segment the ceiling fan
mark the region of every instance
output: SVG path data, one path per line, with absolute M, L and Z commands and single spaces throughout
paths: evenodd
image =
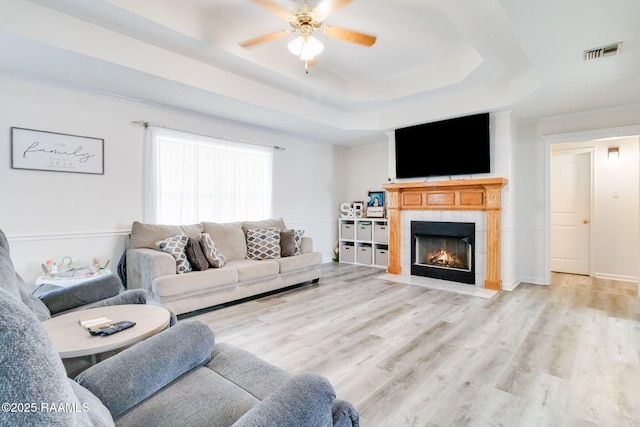
M 291 29 L 272 32 L 240 43 L 240 47 L 247 47 L 286 36 L 291 33 L 298 33 L 298 37 L 288 44 L 290 52 L 305 61 L 305 69 L 308 74 L 308 66 L 323 49 L 323 44 L 312 35 L 316 30 L 327 36 L 369 47 L 376 42 L 377 37 L 339 27 L 323 25 L 323 21 L 332 13 L 350 3 L 353 0 L 321 0 L 313 9 L 308 5 L 306 0 L 303 5 L 291 12 L 284 9 L 270 0 L 251 0 L 289 22 Z

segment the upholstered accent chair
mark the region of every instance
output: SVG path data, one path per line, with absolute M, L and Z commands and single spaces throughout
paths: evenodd
M 0 270 L 0 287 L 6 288 L 11 286 L 11 291 L 19 295 L 23 303 L 42 321 L 69 311 L 79 310 L 111 305 L 128 304 L 160 304 L 149 297 L 147 292 L 143 289 L 125 290 L 117 274 L 108 274 L 89 281 L 81 282 L 68 287 L 55 289 L 37 296 L 32 295 L 31 291 L 20 275 L 11 268 Z M 10 261 L 10 247 L 4 232 L 0 228 L 0 257 Z M 177 321 L 176 316 L 172 312 L 170 326 L 174 325 Z

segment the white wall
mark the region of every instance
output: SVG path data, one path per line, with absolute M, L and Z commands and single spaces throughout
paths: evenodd
M 519 281 L 537 284 L 545 284 L 545 177 L 545 145 L 536 134 L 534 125 L 520 125 L 514 148 L 514 175 L 512 191 L 515 195 L 515 217 L 516 239 L 515 258 L 517 277 Z
M 386 184 L 389 176 L 388 165 L 388 137 L 384 134 L 380 134 L 370 139 L 371 143 L 365 146 L 352 147 L 347 150 L 347 160 L 346 162 L 347 174 L 346 186 L 347 190 L 346 199 L 341 202 L 364 201 L 366 204 L 369 191 L 382 191 L 382 184 Z
M 314 239 L 314 248 L 322 253 L 325 262 L 330 262 L 336 233 L 336 207 L 343 195 L 344 154 L 328 144 L 321 144 L 263 130 L 142 104 L 104 95 L 85 92 L 69 87 L 58 86 L 9 74 L 0 74 L 0 128 L 4 134 L 4 153 L 0 155 L 0 201 L 0 227 L 8 237 L 16 270 L 28 281 L 33 282 L 41 272 L 40 264 L 48 258 L 59 261 L 67 254 L 77 262 L 88 262 L 97 255 L 104 261 L 110 258 L 113 269 L 126 247 L 131 223 L 142 218 L 142 148 L 143 128 L 129 123 L 135 120 L 144 120 L 194 132 L 286 147 L 285 151 L 275 151 L 274 194 L 274 216 L 282 216 L 289 227 L 302 228 Z M 105 175 L 96 175 L 11 169 L 10 130 L 11 126 L 101 138 L 105 139 Z
M 594 276 L 599 277 L 634 281 L 638 281 L 639 231 L 640 217 L 639 212 L 640 180 L 639 137 L 617 139 L 614 144 L 620 147 L 620 159 L 612 160 L 607 158 L 607 148 L 612 142 L 601 141 L 595 145 L 595 223 L 593 252 L 594 256 Z

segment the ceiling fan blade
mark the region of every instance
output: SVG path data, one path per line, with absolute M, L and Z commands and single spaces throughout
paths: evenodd
M 291 18 L 292 14 L 288 11 L 282 8 L 278 5 L 274 3 L 269 0 L 252 0 L 256 3 L 267 9 L 273 13 L 287 20 Z
M 375 43 L 377 38 L 373 36 L 358 32 L 339 27 L 325 26 L 322 31 L 327 36 L 339 39 L 346 41 L 363 45 L 367 46 L 371 46 Z
M 313 9 L 313 13 L 321 20 L 324 20 L 328 16 L 336 10 L 345 6 L 353 0 L 323 0 Z
M 288 35 L 290 32 L 286 30 L 281 30 L 275 32 L 263 35 L 240 43 L 240 47 L 248 47 L 257 44 L 269 41 L 283 37 Z

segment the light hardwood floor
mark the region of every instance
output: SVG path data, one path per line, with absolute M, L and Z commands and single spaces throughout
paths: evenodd
M 377 279 L 385 270 L 353 265 L 330 263 L 323 266 L 323 274 L 319 283 L 187 318 L 181 321 L 201 320 L 214 330 L 218 342 L 228 342 L 245 349 L 292 373 L 311 371 L 328 377 L 340 397 L 353 403 L 360 412 L 363 426 L 640 426 L 640 305 L 635 284 L 593 279 L 588 277 L 554 274 L 552 286 L 521 284 L 515 291 L 504 291 L 489 299 Z

